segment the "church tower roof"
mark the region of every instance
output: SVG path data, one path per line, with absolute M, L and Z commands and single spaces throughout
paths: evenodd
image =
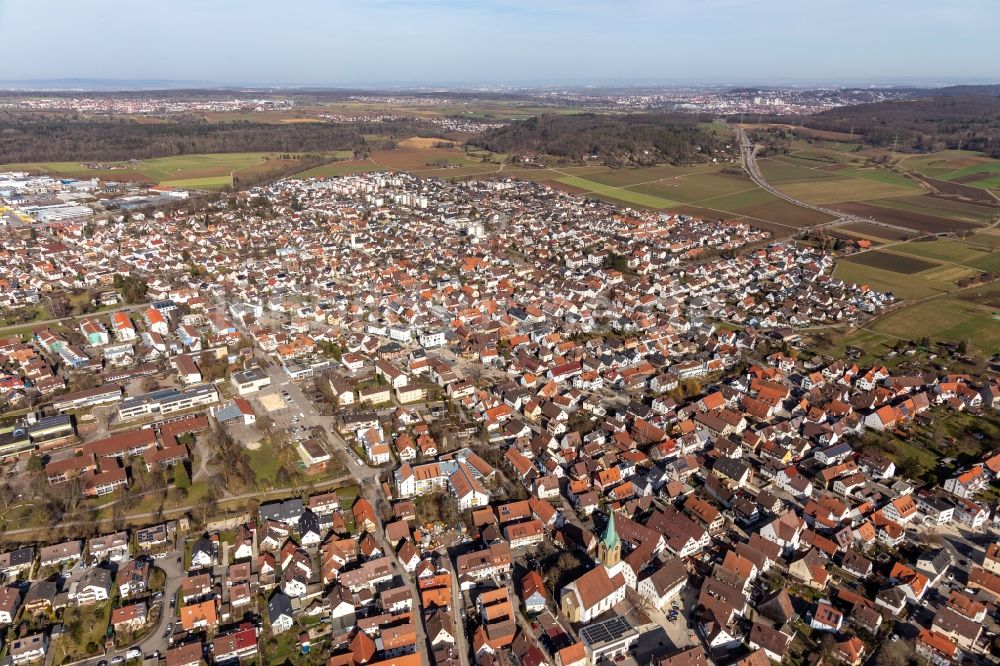
M 610 551 L 619 546 L 620 542 L 615 526 L 615 513 L 612 509 L 610 513 L 608 522 L 605 528 L 601 541 L 606 550 Z

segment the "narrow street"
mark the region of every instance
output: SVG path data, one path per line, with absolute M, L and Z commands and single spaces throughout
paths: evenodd
M 386 556 L 390 558 L 395 574 L 407 587 L 411 594 L 413 610 L 413 622 L 418 650 L 424 650 L 423 654 L 428 656 L 430 647 L 428 643 L 421 610 L 419 591 L 413 575 L 404 570 L 395 551 L 387 540 L 383 529 L 379 529 L 373 535 Z M 379 492 L 374 483 L 362 483 L 362 496 L 377 507 L 379 503 Z
M 449 558 L 449 567 L 451 571 L 452 604 L 451 615 L 454 621 L 456 629 L 456 637 L 455 649 L 458 654 L 461 666 L 469 666 L 469 647 L 465 629 L 465 623 L 464 606 L 459 582 L 454 564 L 445 549 L 444 556 Z

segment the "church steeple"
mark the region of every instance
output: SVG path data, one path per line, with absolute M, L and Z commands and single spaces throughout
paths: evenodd
M 598 559 L 606 568 L 613 568 L 620 562 L 621 552 L 621 543 L 615 527 L 615 511 L 610 511 L 609 518 L 600 542 L 598 545 Z

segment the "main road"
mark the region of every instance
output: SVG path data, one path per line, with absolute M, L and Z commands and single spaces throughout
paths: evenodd
M 742 161 L 744 169 L 755 184 L 776 197 L 798 206 L 819 212 L 833 217 L 833 221 L 802 227 L 801 230 L 816 229 L 838 226 L 849 223 L 861 222 L 909 232 L 913 230 L 867 218 L 863 218 L 813 204 L 796 198 L 782 192 L 769 183 L 764 176 L 757 163 L 756 158 L 762 146 L 753 142 L 742 128 L 734 126 L 734 130 L 740 143 Z

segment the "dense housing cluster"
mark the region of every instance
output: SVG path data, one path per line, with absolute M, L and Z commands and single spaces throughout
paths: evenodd
M 208 203 L 143 214 L 98 209 L 78 219 L 19 221 L 3 244 L 4 311 L 67 293 L 92 295 L 94 310 L 0 338 L 0 396 L 11 417 L 0 433 L 0 453 L 12 484 L 71 515 L 111 496 L 192 493 L 220 484 L 215 501 L 190 500 L 173 520 L 58 539 L 12 532 L 19 546 L 0 554 L 0 621 L 24 627 L 8 645 L 14 664 L 36 662 L 51 654 L 161 659 L 169 666 L 244 661 L 395 665 L 440 664 L 759 664 L 812 654 L 857 665 L 879 650 L 907 650 L 939 665 L 986 653 L 1000 594 L 1000 550 L 992 535 L 1000 457 L 994 450 L 952 461 L 933 479 L 877 446 L 879 439 L 949 419 L 996 419 L 1000 388 L 995 378 L 902 370 L 801 353 L 796 347 L 802 328 L 860 324 L 892 302 L 892 296 L 832 277 L 832 256 L 815 248 L 778 241 L 747 222 L 632 211 L 516 180 L 445 182 L 388 172 L 323 180 L 286 180 Z M 93 647 L 69 626 L 81 606 L 108 617 Z M 283 472 L 264 477 L 270 453 Z M 250 467 L 246 451 L 267 451 Z

